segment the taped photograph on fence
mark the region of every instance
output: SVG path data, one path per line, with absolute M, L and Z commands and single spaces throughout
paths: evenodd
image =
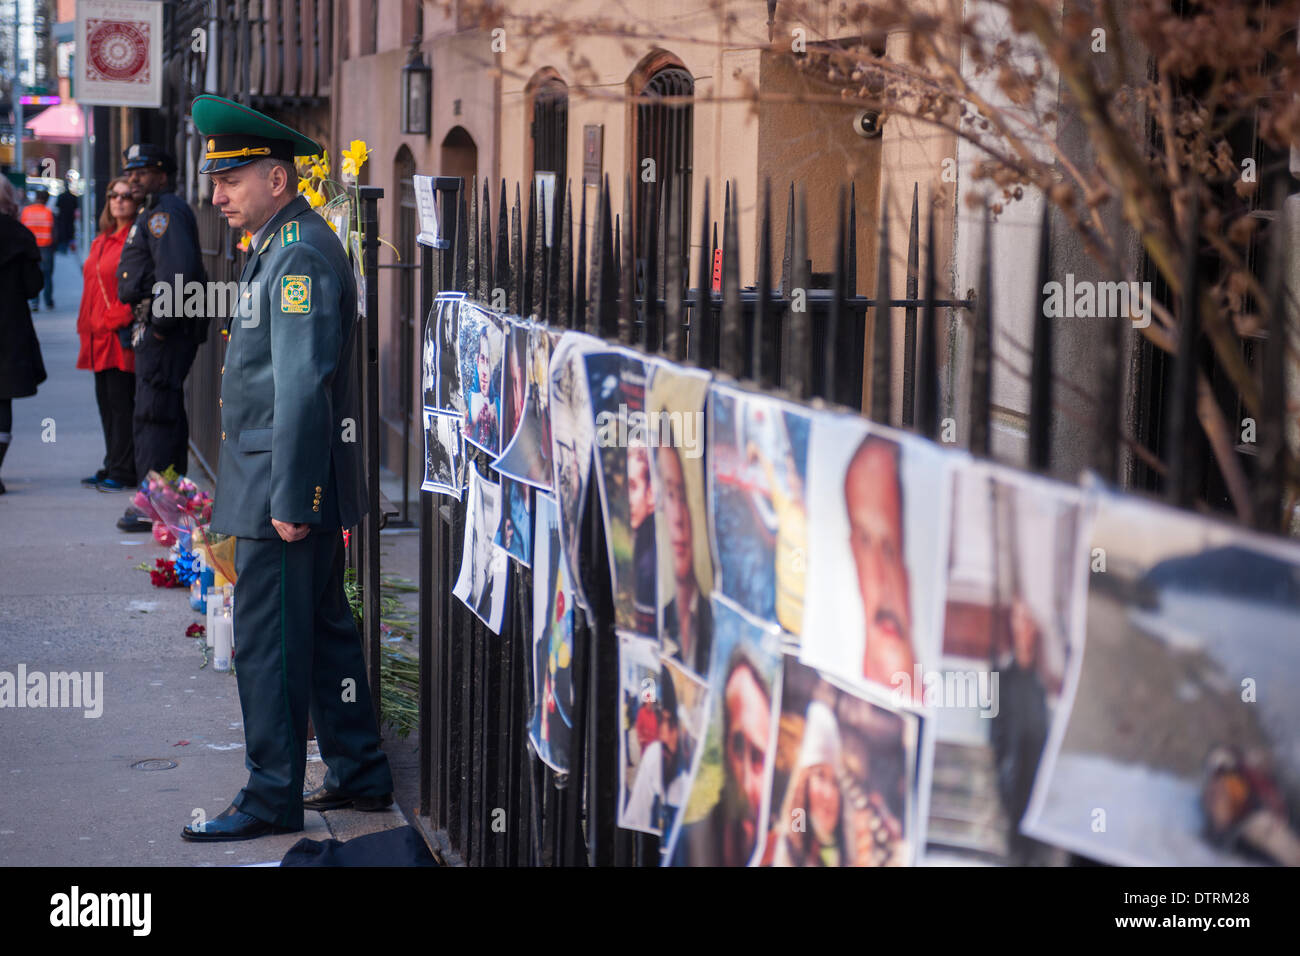
M 584 356 L 587 352 L 605 347 L 599 339 L 576 332 L 565 332 L 553 350 L 549 372 L 549 396 L 551 431 L 553 488 L 561 514 L 561 538 L 575 599 L 589 613 L 590 605 L 584 592 L 578 561 L 581 523 L 586 500 L 593 459 L 594 429 Z
M 436 353 L 435 364 L 437 379 L 436 401 L 429 403 L 444 411 L 457 413 L 463 422 L 466 410 L 459 365 L 460 311 L 466 293 L 456 292 L 440 292 L 435 297 L 433 308 L 435 314 L 434 343 Z
M 663 653 L 701 676 L 708 671 L 713 619 L 709 603 L 713 582 L 712 554 L 709 543 L 704 450 L 706 401 L 711 377 L 707 372 L 675 366 L 665 362 L 652 362 L 647 393 L 647 419 L 651 450 L 656 541 L 658 548 L 658 631 Z
M 425 448 L 425 470 L 421 490 L 447 494 L 459 499 L 463 493 L 465 460 L 458 415 L 425 406 L 423 413 Z
M 927 814 L 926 855 L 931 862 L 997 862 L 1007 865 L 1051 865 L 1062 853 L 1023 836 L 1019 828 L 1063 687 L 1074 628 L 1081 497 L 1077 488 L 1037 478 L 994 465 L 972 462 L 955 472 L 940 668 L 923 672 L 919 665 L 913 678 L 894 689 L 903 700 L 911 697 L 912 688 L 921 689 L 936 734 Z
M 821 413 L 814 418 L 808 468 L 809 490 L 806 610 L 800 660 L 852 683 L 869 682 L 887 693 L 912 679 L 917 667 L 932 669 L 937 665 L 952 467 L 966 459 L 913 436 L 878 426 L 851 414 Z
M 1081 653 L 1075 655 L 1022 828 L 1025 833 L 1105 863 L 1138 866 L 1300 865 L 1300 749 L 1296 745 L 1300 714 L 1300 546 L 1135 498 L 1098 490 L 1086 548 L 1080 551 L 1078 587 L 1086 596 L 1082 617 L 1086 635 Z
M 715 586 L 744 610 L 764 622 L 778 625 L 796 639 L 803 628 L 806 552 L 808 545 L 808 503 L 806 489 L 810 413 L 807 408 L 717 383 L 710 388 L 707 445 Z
M 651 451 L 645 413 L 647 362 L 640 356 L 624 350 L 609 350 L 585 356 L 595 427 L 597 474 L 612 581 L 615 627 L 658 639 L 657 612 L 657 563 L 654 492 L 651 471 Z
M 494 458 L 499 455 L 503 404 L 503 385 L 507 319 L 503 316 L 485 309 L 466 300 L 460 308 L 458 344 L 458 365 L 463 399 L 464 417 L 462 432 L 466 441 L 481 449 Z
M 626 825 L 638 829 L 655 829 L 662 834 L 668 834 L 687 797 L 695 755 L 702 741 L 707 715 L 708 687 L 702 678 L 687 671 L 678 662 L 662 657 L 657 686 L 657 705 L 653 712 L 648 708 L 638 710 L 637 743 L 643 752 L 631 786 L 625 811 Z M 661 841 L 661 852 L 666 849 L 666 841 Z
M 567 565 L 562 552 L 559 508 L 552 497 L 540 493 L 535 496 L 535 543 L 533 572 L 532 714 L 529 724 L 529 740 L 539 758 L 558 773 L 568 773 L 574 710 L 574 689 L 572 675 L 574 640 L 574 606 Z
M 525 401 L 527 394 L 527 358 L 530 322 L 508 315 L 505 324 L 505 340 L 502 411 L 500 437 L 500 448 L 504 449 L 509 446 L 523 417 Z
M 469 478 L 462 557 L 458 579 L 452 593 L 469 607 L 494 633 L 500 633 L 506 597 L 509 561 L 505 552 L 494 546 L 493 539 L 499 520 L 501 504 L 500 486 L 483 478 L 472 463 L 467 469 Z
M 651 748 L 658 743 L 660 710 L 660 659 L 657 641 L 625 632 L 619 632 L 619 679 L 620 723 L 619 747 L 620 757 L 618 826 L 660 835 L 657 818 L 633 819 L 629 814 L 629 801 L 643 762 Z
M 770 804 L 772 810 L 762 863 L 771 866 L 907 866 L 914 860 L 915 786 L 920 719 L 912 713 L 887 706 L 883 700 L 859 694 L 800 663 L 794 655 L 785 656 L 779 729 L 776 738 Z
M 495 466 L 500 473 L 549 492 L 553 486 L 551 459 L 552 447 L 549 373 L 553 336 L 545 327 L 534 324 L 528 327 L 522 416 L 513 438 L 505 447 Z
M 667 842 L 663 861 L 670 866 L 751 866 L 761 850 L 768 811 L 766 803 L 772 765 L 771 756 L 781 693 L 781 637 L 776 627 L 760 625 L 716 593 L 711 601 L 714 630 L 708 674 L 710 701 L 708 724 L 692 773 L 690 795 Z
M 427 316 L 423 327 L 421 353 L 421 384 L 423 407 L 437 408 L 439 403 L 437 383 L 439 304 L 436 299 Z
M 499 523 L 494 539 L 494 544 L 503 550 L 512 558 L 528 568 L 532 565 L 532 522 L 530 512 L 531 487 L 502 475 L 500 481 L 502 504 Z

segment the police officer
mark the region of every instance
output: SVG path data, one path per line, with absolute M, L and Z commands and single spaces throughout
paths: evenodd
M 321 153 L 317 143 L 260 113 L 218 96 L 197 97 L 191 114 L 205 141 L 201 172 L 212 177 L 212 201 L 234 229 L 252 231 L 254 238 L 240 281 L 241 306 L 231 318 L 222 376 L 222 441 L 211 529 L 236 536 L 235 661 L 246 740 L 247 784 L 222 815 L 182 831 L 188 840 L 238 840 L 303 829 L 304 808 L 377 810 L 391 805 L 392 776 L 378 736 L 359 638 L 343 588 L 342 529 L 358 524 L 365 500 L 360 447 L 352 438 L 359 411 L 354 355 L 357 292 L 349 260 L 332 230 L 298 193 L 294 156 Z M 307 722 L 309 711 L 328 770 L 323 789 L 304 800 Z
M 170 295 L 153 303 L 154 282 L 176 283 L 207 282 L 201 255 L 196 220 L 191 208 L 172 191 L 176 163 L 169 154 L 149 144 L 134 144 L 124 153 L 124 172 L 140 209 L 123 248 L 118 275 L 118 297 L 148 319 L 143 332 L 134 343 L 136 388 L 133 429 L 136 475 L 142 481 L 150 470 L 164 472 L 169 465 L 184 474 L 188 461 L 188 423 L 184 403 L 183 385 L 198 348 L 207 335 L 207 317 L 185 316 L 184 298 Z M 148 531 L 152 525 L 130 507 L 117 526 L 126 531 Z M 166 302 L 167 308 L 151 307 Z

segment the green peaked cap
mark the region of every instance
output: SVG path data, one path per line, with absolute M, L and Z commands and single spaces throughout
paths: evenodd
M 204 138 L 204 161 L 199 172 L 208 173 L 238 167 L 268 156 L 291 159 L 296 156 L 311 156 L 324 152 L 318 143 L 288 126 L 247 106 L 219 96 L 204 94 L 194 98 L 191 113 L 196 129 Z M 230 155 L 247 150 L 246 155 Z

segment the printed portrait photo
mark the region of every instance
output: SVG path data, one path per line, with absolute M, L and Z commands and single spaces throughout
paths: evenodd
M 495 545 L 502 549 L 512 558 L 525 566 L 532 566 L 532 522 L 530 512 L 530 487 L 502 475 L 500 483 L 502 499 L 500 520 L 494 540 Z
M 458 361 L 464 408 L 462 431 L 466 441 L 481 449 L 494 458 L 500 453 L 500 447 L 506 328 L 505 318 L 467 301 L 460 310 L 459 344 Z
M 658 745 L 658 729 L 661 706 L 660 675 L 661 668 L 657 641 L 628 633 L 619 633 L 620 719 L 619 827 L 657 834 L 661 833 L 657 814 L 631 814 L 630 798 L 643 762 L 651 748 Z
M 461 384 L 459 359 L 460 313 L 466 294 L 458 292 L 441 292 L 436 295 L 433 308 L 435 313 L 434 332 L 436 355 L 437 394 L 436 401 L 429 403 L 444 411 L 457 413 L 463 421 L 465 413 L 464 394 Z
M 594 415 L 597 473 L 614 593 L 614 626 L 658 640 L 656 605 L 658 556 L 656 548 L 655 509 L 651 454 L 644 422 L 646 375 L 646 363 L 640 356 L 619 349 L 586 355 L 588 385 Z
M 1082 620 L 1087 633 L 1081 653 L 1074 655 L 1022 831 L 1099 862 L 1132 866 L 1300 865 L 1300 753 L 1295 742 L 1300 722 L 1300 642 L 1300 546 L 1200 516 L 1099 490 L 1087 545 L 1080 553 L 1078 588 L 1087 597 Z
M 638 829 L 656 829 L 662 834 L 670 833 L 677 814 L 685 804 L 689 790 L 694 757 L 701 741 L 706 720 L 708 689 L 703 679 L 686 671 L 676 662 L 663 657 L 657 686 L 658 698 L 656 708 L 638 707 L 635 727 L 641 755 L 625 809 L 627 826 Z M 666 851 L 666 841 L 661 841 L 661 854 Z
M 779 631 L 774 627 L 763 627 L 716 593 L 711 602 L 715 626 L 708 676 L 710 702 L 708 722 L 692 776 L 691 792 L 665 847 L 664 864 L 676 866 L 753 866 L 761 850 L 768 815 L 767 802 L 773 762 L 771 758 L 781 691 L 781 656 Z
M 927 831 L 927 858 L 933 862 L 970 860 L 1007 865 L 1048 865 L 1059 861 L 1059 853 L 1021 835 L 1019 827 L 1062 690 L 1074 627 L 1080 495 L 1077 488 L 973 460 L 955 472 L 940 669 L 916 684 L 934 702 L 935 745 Z
M 483 479 L 475 465 L 468 468 L 469 477 L 462 558 L 459 575 L 453 594 L 469 607 L 494 633 L 500 633 L 506 598 L 509 560 L 505 552 L 493 545 L 493 538 L 500 518 L 501 493 L 499 484 Z
M 561 552 L 559 509 L 551 496 L 539 493 L 535 497 L 535 545 L 533 570 L 532 713 L 529 725 L 529 739 L 539 758 L 558 773 L 568 773 L 573 720 L 574 692 L 572 673 L 574 631 L 574 606 L 567 565 Z
M 553 335 L 541 325 L 531 324 L 528 328 L 524 389 L 520 392 L 523 401 L 522 416 L 511 440 L 507 444 L 495 466 L 500 473 L 549 492 L 553 485 L 551 454 L 552 449 L 549 370 Z
M 712 633 L 712 618 L 709 599 L 712 592 L 713 568 L 709 543 L 704 450 L 704 420 L 710 376 L 701 370 L 684 369 L 665 362 L 650 363 L 647 411 L 654 484 L 658 595 L 659 635 L 663 653 L 698 675 L 707 674 Z
M 571 331 L 564 333 L 554 350 L 549 373 L 549 399 L 552 442 L 551 462 L 554 493 L 560 510 L 562 550 L 569 565 L 570 581 L 576 601 L 586 610 L 591 611 L 583 588 L 578 559 L 580 545 L 579 534 L 593 461 L 594 427 L 584 357 L 587 352 L 604 347 L 599 339 Z
M 425 446 L 425 470 L 421 490 L 447 494 L 459 499 L 462 495 L 464 466 L 465 459 L 459 426 L 460 420 L 457 415 L 426 407 L 423 411 Z
M 762 864 L 783 867 L 907 866 L 914 860 L 913 833 L 919 717 L 849 691 L 787 654 L 784 664 L 781 709 L 771 790 L 771 817 Z
M 810 421 L 808 409 L 729 386 L 714 384 L 709 397 L 708 456 L 710 505 L 717 584 L 723 594 L 761 621 L 777 624 L 796 639 L 803 629 L 809 503 L 806 488 Z
M 800 660 L 853 683 L 868 682 L 887 692 L 914 678 L 917 666 L 932 668 L 937 662 L 939 620 L 950 501 L 950 462 L 958 458 L 921 439 L 872 424 L 856 416 L 820 412 L 813 421 L 808 483 L 809 489 L 806 614 Z

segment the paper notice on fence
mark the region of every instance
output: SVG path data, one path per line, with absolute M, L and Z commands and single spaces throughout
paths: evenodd
M 464 485 L 465 458 L 459 426 L 459 418 L 453 413 L 448 413 L 426 406 L 423 410 L 425 445 L 425 470 L 421 490 L 447 494 L 459 499 Z
M 469 484 L 461 567 L 453 594 L 469 607 L 493 632 L 499 634 L 505 606 L 509 566 L 509 561 L 505 552 L 494 546 L 493 540 L 501 505 L 500 485 L 482 478 L 475 465 L 468 466 Z
M 551 465 L 551 423 L 549 370 L 552 347 L 557 338 L 542 325 L 530 323 L 525 327 L 526 346 L 520 359 L 522 368 L 522 386 L 511 386 L 511 375 L 507 375 L 507 409 L 513 408 L 517 421 L 513 434 L 494 466 L 499 472 L 540 489 L 551 491 L 553 479 Z
M 416 237 L 418 243 L 428 246 L 437 246 L 439 239 L 439 227 L 433 178 L 429 176 L 415 175 L 413 180 L 419 223 L 419 231 Z
M 560 537 L 560 513 L 556 500 L 539 492 L 535 497 L 533 624 L 531 666 L 532 706 L 528 737 L 539 758 L 558 773 L 568 773 L 575 698 L 572 671 L 574 644 L 574 606 L 572 589 Z
M 551 430 L 551 462 L 554 491 L 560 508 L 562 549 L 568 564 L 575 598 L 584 610 L 591 611 L 584 591 L 578 561 L 579 549 L 586 546 L 581 539 L 582 521 L 593 459 L 594 425 L 583 356 L 588 352 L 606 347 L 600 339 L 571 331 L 564 333 L 552 353 L 549 371 L 549 399 Z
M 1086 633 L 1082 652 L 1074 656 L 1022 828 L 1025 833 L 1106 863 L 1136 866 L 1300 865 L 1300 750 L 1295 746 L 1300 707 L 1300 548 L 1295 543 L 1108 491 L 1097 491 L 1087 504 L 1097 508 L 1079 554 L 1077 587 L 1086 593 L 1080 625 Z

